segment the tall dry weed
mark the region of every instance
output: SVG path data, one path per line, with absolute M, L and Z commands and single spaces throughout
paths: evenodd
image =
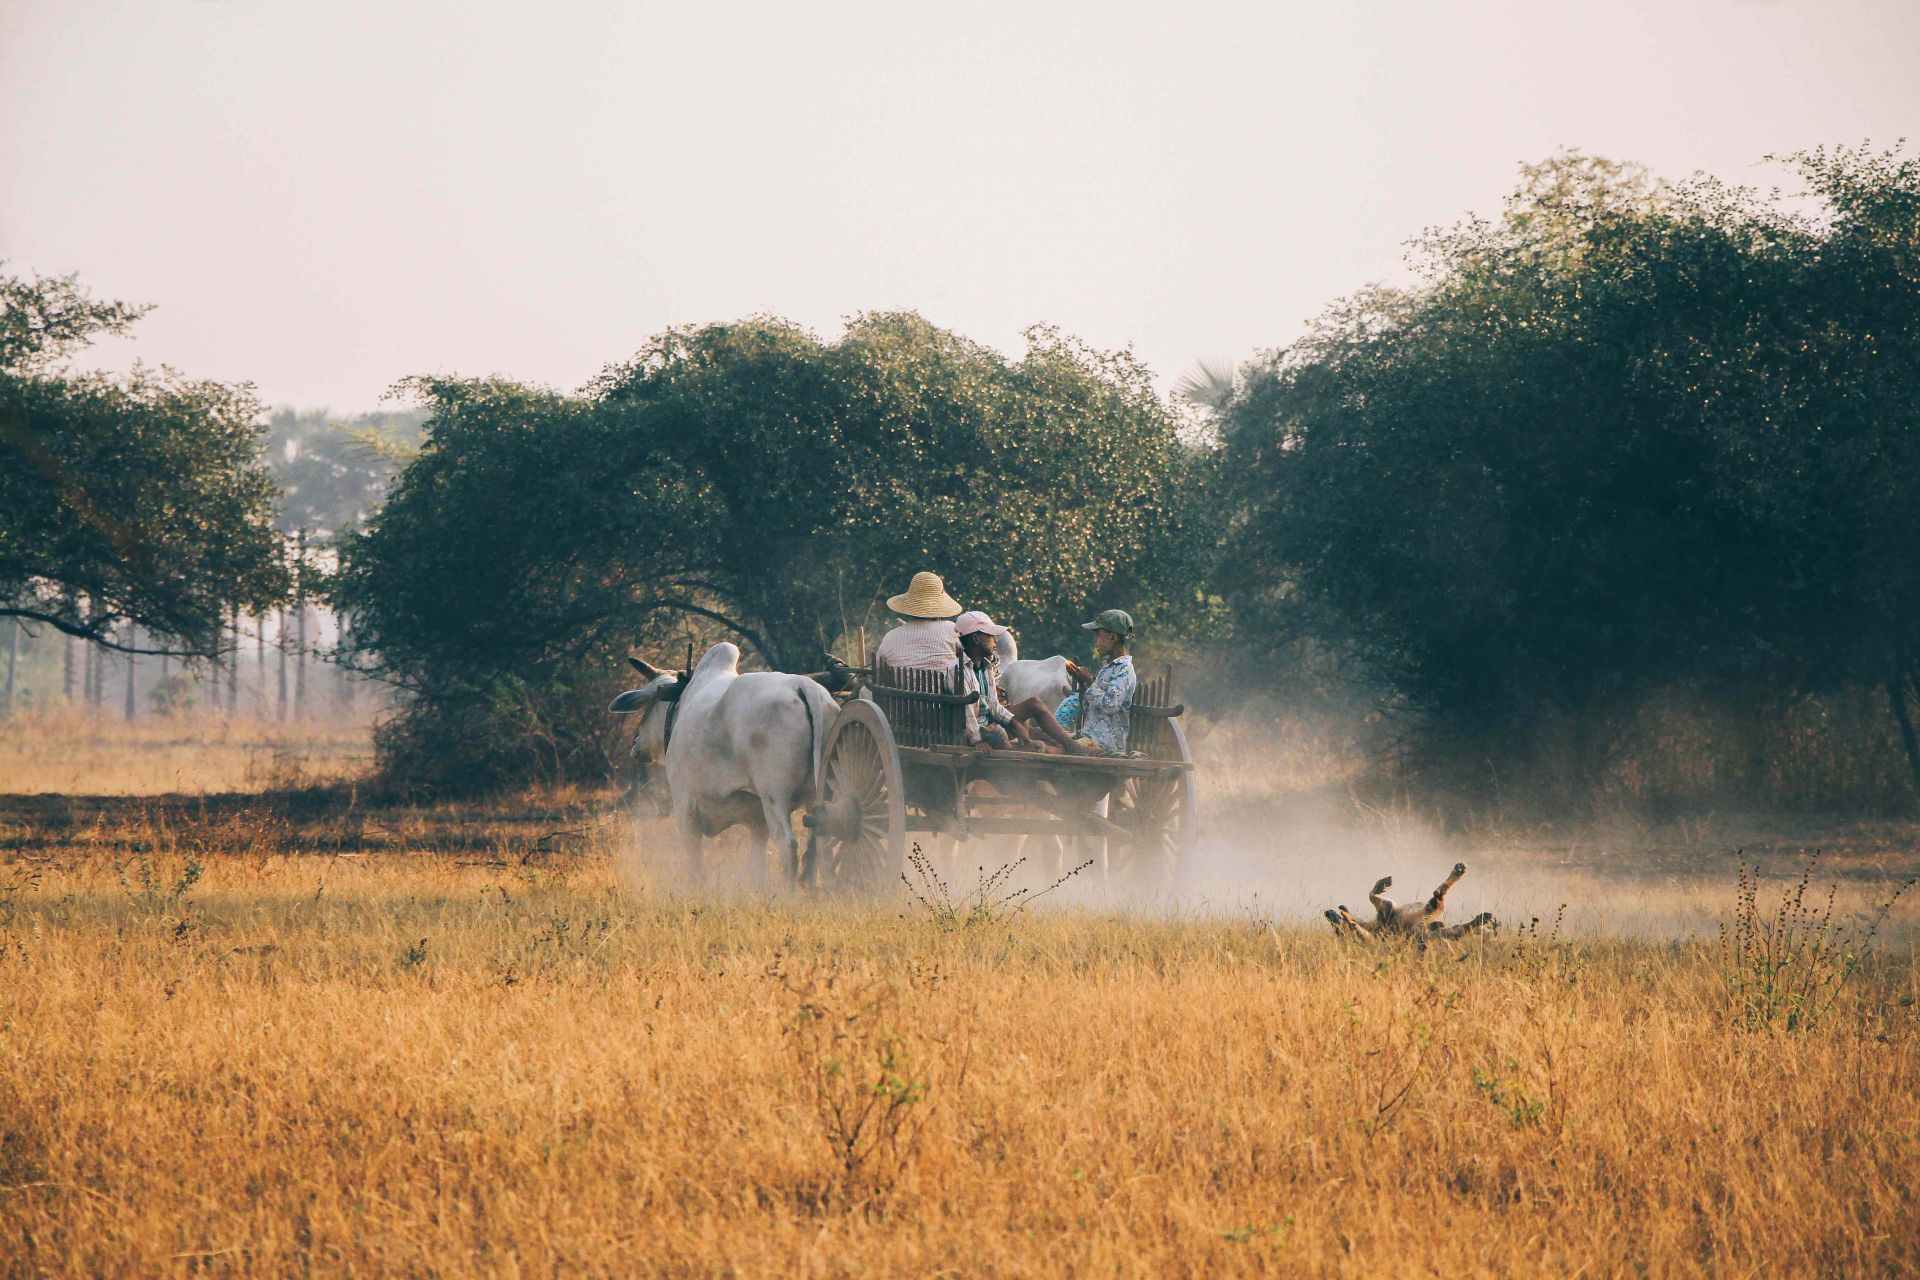
M 1780 892 L 1770 910 L 1762 904 L 1762 881 L 1742 853 L 1739 864 L 1736 898 L 1732 917 L 1719 928 L 1720 953 L 1734 1024 L 1750 1030 L 1816 1031 L 1829 1021 L 1856 975 L 1870 957 L 1880 928 L 1915 880 L 1910 877 L 1895 888 L 1864 921 L 1836 919 L 1837 886 L 1829 886 L 1825 895 L 1809 897 L 1820 854 L 1810 854 L 1796 883 Z
M 777 960 L 768 968 L 790 1002 L 781 1028 L 793 1051 L 797 1078 L 829 1155 L 820 1193 L 822 1206 L 857 1204 L 883 1211 L 920 1154 L 921 1143 L 943 1104 L 964 1086 L 971 1055 L 971 1039 L 964 1019 L 953 1008 L 937 1009 L 943 979 L 939 968 L 911 965 L 900 975 L 856 976 L 816 963 L 792 974 Z

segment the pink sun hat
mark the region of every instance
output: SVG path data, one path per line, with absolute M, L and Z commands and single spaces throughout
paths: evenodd
M 998 625 L 985 612 L 974 610 L 961 613 L 955 620 L 955 629 L 960 636 L 983 632 L 1001 638 L 1007 637 L 1010 633 L 1008 628 Z

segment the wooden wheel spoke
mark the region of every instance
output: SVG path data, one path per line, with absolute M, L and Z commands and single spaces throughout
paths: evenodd
M 857 702 L 844 707 L 829 741 L 828 798 L 835 807 L 835 834 L 831 836 L 824 865 L 831 882 L 844 891 L 867 894 L 885 888 L 904 855 L 905 830 L 898 761 L 887 722 L 872 705 Z

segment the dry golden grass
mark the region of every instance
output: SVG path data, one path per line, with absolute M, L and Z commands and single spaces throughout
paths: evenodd
M 257 808 L 103 809 L 0 858 L 0 1273 L 69 1276 L 202 1274 L 1275 1275 L 1904 1275 L 1920 1266 L 1919 963 L 1904 938 L 1858 974 L 1812 1033 L 1744 1028 L 1715 942 L 1500 940 L 1427 952 L 1352 950 L 1309 927 L 1039 910 L 943 933 L 917 907 L 675 897 L 629 867 L 622 822 L 576 809 L 505 818 L 422 810 L 352 823 L 263 801 Z M 389 853 L 285 853 L 380 839 Z M 849 1138 L 850 1108 L 877 1116 Z
M 214 740 L 99 724 L 80 746 L 67 723 L 14 721 L 0 796 L 0 1275 L 372 1274 L 1107 1275 L 1911 1274 L 1920 1261 L 1920 970 L 1909 903 L 1812 1031 L 1753 1026 L 1713 927 L 1734 913 L 1733 838 L 1795 868 L 1807 834 L 1756 822 L 1444 836 L 1410 807 L 1332 803 L 1341 772 L 1307 744 L 1276 757 L 1238 730 L 1198 738 L 1215 819 L 1195 894 L 1214 909 L 1153 917 L 1102 909 L 1098 885 L 1070 884 L 1063 906 L 944 931 L 907 898 L 874 906 L 677 893 L 658 881 L 644 852 L 668 843 L 656 825 L 636 840 L 608 797 L 555 793 L 490 808 L 365 808 L 351 791 L 286 790 L 350 771 L 365 739 L 328 729 L 309 747 L 265 727 L 206 725 Z M 1419 952 L 1344 948 L 1311 915 L 1389 871 L 1420 893 L 1459 852 L 1473 863 L 1453 915 L 1492 906 L 1510 919 L 1572 898 L 1573 940 L 1535 934 Z M 1843 918 L 1881 899 L 1919 860 L 1911 827 L 1856 824 L 1826 832 Z
M 373 762 L 369 726 L 365 721 L 318 720 L 294 722 L 202 714 L 148 716 L 132 721 L 109 714 L 92 714 L 81 707 L 15 713 L 0 721 L 0 794 L 146 795 L 252 791 L 330 783 L 362 774 Z

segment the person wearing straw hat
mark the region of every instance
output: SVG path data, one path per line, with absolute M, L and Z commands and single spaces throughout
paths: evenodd
M 959 639 L 952 620 L 962 612 L 961 606 L 947 593 L 940 575 L 923 570 L 914 575 L 907 591 L 890 597 L 886 606 L 903 621 L 884 635 L 874 654 L 876 662 L 897 669 L 952 671 L 960 659 Z
M 889 598 L 886 606 L 903 621 L 883 636 L 874 654 L 875 667 L 933 671 L 952 677 L 951 689 L 959 693 L 964 657 L 953 619 L 962 612 L 960 604 L 947 593 L 940 575 L 927 571 L 915 573 L 907 591 Z M 968 704 L 964 710 L 964 733 L 968 744 L 982 745 L 977 704 Z

